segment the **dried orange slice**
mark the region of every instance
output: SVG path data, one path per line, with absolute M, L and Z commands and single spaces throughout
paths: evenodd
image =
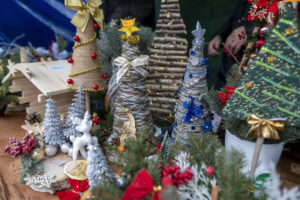
M 87 180 L 86 169 L 88 164 L 86 160 L 74 160 L 76 161 L 71 161 L 67 163 L 64 167 L 64 171 L 65 175 L 72 179 L 77 180 Z

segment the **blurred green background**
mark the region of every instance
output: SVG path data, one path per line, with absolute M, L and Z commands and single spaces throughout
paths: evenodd
M 213 35 L 229 18 L 233 12 L 235 7 L 238 0 L 180 0 L 181 14 L 186 26 L 187 32 L 187 37 L 189 44 L 189 48 L 193 39 L 193 34 L 192 36 L 191 31 L 195 29 L 196 23 L 198 20 L 202 27 L 206 29 L 205 37 L 206 41 L 205 51 L 204 53 L 206 57 L 208 56 L 207 51 L 207 47 L 210 40 Z M 209 79 L 208 83 L 211 87 L 216 79 L 217 73 L 220 66 L 221 60 L 221 56 L 217 57 L 209 57 L 208 67 L 209 66 Z M 155 0 L 156 10 L 156 18 L 158 17 L 160 6 L 161 0 Z M 222 52 L 222 50 L 219 51 Z

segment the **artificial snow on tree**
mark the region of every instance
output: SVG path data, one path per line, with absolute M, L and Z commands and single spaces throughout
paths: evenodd
M 123 27 L 119 30 L 127 34 L 121 35 L 121 38 L 125 38 L 125 42 L 123 44 L 122 56 L 117 57 L 113 62 L 119 69 L 116 75 L 116 81 L 118 84 L 118 91 L 116 100 L 115 105 L 114 120 L 113 129 L 113 135 L 121 136 L 122 132 L 122 127 L 124 122 L 128 121 L 128 117 L 127 113 L 130 112 L 134 118 L 136 127 L 137 133 L 141 132 L 143 130 L 148 129 L 150 134 L 153 130 L 153 125 L 147 91 L 146 83 L 145 79 L 147 75 L 147 71 L 143 68 L 148 65 L 149 57 L 146 55 L 140 55 L 139 48 L 135 45 L 139 40 L 139 35 L 132 35 L 132 30 L 138 31 L 139 29 L 134 26 L 134 19 L 132 20 L 122 20 Z
M 184 37 L 186 34 L 185 25 L 180 15 L 180 9 L 179 0 L 165 0 L 161 2 L 161 7 L 159 16 L 156 27 L 155 34 L 151 47 L 149 50 L 150 54 L 149 65 L 147 68 L 149 74 L 147 78 L 147 85 L 151 107 L 151 111 L 157 113 L 172 116 L 174 108 L 178 98 L 175 93 L 182 84 L 181 79 L 188 59 L 186 55 L 188 43 Z
M 185 184 L 181 185 L 179 185 L 178 189 L 178 193 L 181 199 L 187 200 L 191 199 L 204 200 L 210 200 L 211 198 L 210 186 L 216 186 L 217 181 L 214 177 L 210 177 L 205 171 L 207 168 L 203 163 L 200 168 L 196 165 L 192 166 L 191 165 L 189 161 L 189 154 L 185 152 L 180 152 L 179 154 L 175 156 L 176 164 L 183 170 L 189 168 L 190 168 L 194 175 L 192 179 Z
M 115 183 L 115 175 L 107 163 L 106 158 L 98 144 L 93 144 L 95 145 L 89 145 L 88 147 L 87 160 L 88 164 L 86 172 L 88 178 L 89 184 L 91 188 L 102 185 L 105 181 L 106 182 L 113 184 Z
M 63 133 L 64 137 L 68 140 L 70 139 L 70 136 L 75 136 L 77 137 L 83 135 L 78 131 L 77 131 L 75 127 L 76 125 L 73 124 L 72 118 L 78 118 L 82 119 L 84 117 L 85 109 L 85 98 L 83 89 L 83 85 L 81 84 L 76 92 L 73 99 L 72 98 L 73 103 L 69 106 L 68 113 L 64 129 Z
M 267 194 L 267 200 L 293 200 L 300 199 L 300 193 L 298 185 L 290 189 L 286 188 L 282 188 L 282 184 L 280 179 L 280 175 L 276 172 L 276 168 L 275 166 L 271 166 L 271 171 L 270 176 L 263 185 L 265 194 Z
M 183 83 L 181 89 L 180 99 L 177 101 L 176 108 L 174 128 L 172 137 L 178 138 L 182 141 L 186 142 L 189 136 L 188 134 L 193 134 L 194 137 L 198 137 L 202 133 L 208 133 L 212 131 L 211 116 L 210 109 L 203 96 L 208 93 L 207 80 L 207 67 L 206 63 L 207 59 L 203 57 L 203 49 L 205 42 L 203 36 L 205 33 L 205 29 L 202 29 L 200 24 L 201 23 L 197 22 L 196 30 L 192 32 L 195 37 L 192 48 L 190 51 L 190 55 L 186 69 L 183 78 Z
M 50 98 L 46 100 L 46 110 L 43 123 L 43 135 L 45 143 L 51 145 L 58 145 L 63 143 L 64 141 L 63 132 L 62 134 L 63 128 L 58 111 L 57 110 L 54 100 L 50 97 Z

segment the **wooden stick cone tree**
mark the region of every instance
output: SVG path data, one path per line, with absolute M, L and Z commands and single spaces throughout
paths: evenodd
M 72 64 L 71 72 L 69 76 L 68 83 L 68 87 L 71 89 L 77 90 L 82 83 L 83 87 L 83 91 L 85 91 L 86 99 L 86 109 L 90 112 L 90 101 L 89 92 L 94 92 L 103 91 L 105 87 L 101 74 L 101 62 L 97 54 L 97 49 L 96 40 L 97 34 L 96 32 L 99 28 L 99 24 L 102 28 L 103 12 L 102 10 L 98 8 L 101 3 L 101 0 L 89 0 L 86 4 L 79 0 L 73 1 L 65 0 L 65 6 L 73 10 L 79 10 L 71 21 L 77 28 L 76 34 L 74 38 L 75 43 L 73 47 L 73 53 L 72 58 L 68 58 L 68 62 Z
M 180 15 L 180 11 L 179 0 L 162 0 L 160 13 L 155 32 L 156 36 L 154 38 L 150 50 L 150 58 L 149 60 L 150 64 L 147 69 L 149 73 L 147 80 L 147 84 L 151 109 L 152 112 L 154 112 L 171 116 L 178 98 L 175 94 L 182 82 L 182 74 L 185 70 L 185 68 L 188 59 L 186 55 L 188 43 L 186 39 L 179 37 L 186 35 L 185 25 Z

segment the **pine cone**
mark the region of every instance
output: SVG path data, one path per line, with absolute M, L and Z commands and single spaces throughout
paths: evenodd
M 41 123 L 42 121 L 41 115 L 35 112 L 32 113 L 28 114 L 27 114 L 26 118 L 27 120 L 30 124 Z

